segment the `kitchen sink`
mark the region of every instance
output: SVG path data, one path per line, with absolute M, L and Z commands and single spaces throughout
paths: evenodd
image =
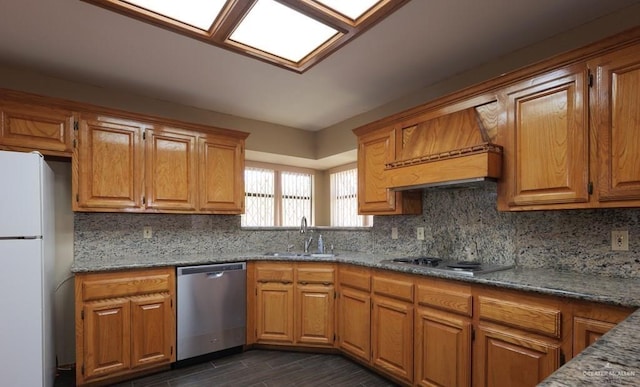
M 335 257 L 335 254 L 323 253 L 311 253 L 289 252 L 267 252 L 263 254 L 266 256 L 278 257 L 291 258 L 301 258 L 305 257 L 318 258 L 330 258 Z
M 265 256 L 282 257 L 287 257 L 291 258 L 296 257 L 309 257 L 313 254 L 309 253 L 288 252 L 268 252 L 264 253 Z

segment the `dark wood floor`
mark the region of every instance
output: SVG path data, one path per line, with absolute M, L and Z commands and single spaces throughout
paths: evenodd
M 340 386 L 349 387 L 353 386 L 368 387 L 397 386 L 392 382 L 387 380 L 365 368 L 339 355 L 314 354 L 294 352 L 259 350 L 251 350 L 240 354 L 236 354 L 183 368 L 179 368 L 117 384 L 118 387 L 156 387 L 197 386 L 269 387 L 280 386 Z M 67 387 L 75 385 L 72 380 L 58 379 L 55 387 Z

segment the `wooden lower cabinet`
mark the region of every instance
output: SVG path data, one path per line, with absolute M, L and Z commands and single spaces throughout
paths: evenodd
M 335 335 L 335 311 L 334 304 L 335 290 L 332 284 L 328 285 L 318 284 L 304 285 L 298 284 L 296 288 L 296 315 L 298 318 L 296 329 L 296 343 L 303 345 L 314 345 L 333 346 Z
M 255 264 L 254 274 L 257 282 L 255 293 L 256 316 L 255 321 L 255 342 L 265 344 L 333 347 L 335 336 L 335 290 L 334 286 L 335 266 L 331 264 L 302 263 L 261 262 Z
M 131 364 L 131 316 L 131 304 L 127 298 L 99 301 L 85 305 L 82 310 L 84 317 L 82 324 L 84 333 L 82 339 L 84 350 L 84 369 L 80 377 L 87 380 L 128 370 Z
M 76 383 L 80 385 L 96 382 L 105 383 L 110 380 L 166 366 L 175 361 L 175 279 L 174 268 L 162 268 L 117 272 L 91 273 L 77 274 L 75 280 L 76 319 Z
M 372 357 L 372 364 L 390 374 L 410 384 L 413 380 L 413 304 L 375 295 L 372 299 L 371 335 Z
M 475 386 L 499 387 L 508 386 L 535 386 L 548 376 L 560 366 L 560 345 L 552 340 L 542 340 L 531 337 L 525 333 L 504 327 L 480 325 L 476 332 L 476 345 L 477 351 L 474 355 L 477 367 L 476 372 Z
M 575 356 L 592 344 L 616 325 L 621 322 L 633 312 L 633 309 L 613 306 L 599 305 L 584 302 L 574 303 L 572 313 L 573 317 L 572 326 L 573 330 L 572 345 L 572 355 Z
M 369 362 L 371 357 L 371 328 L 370 324 L 371 318 L 371 298 L 370 293 L 349 288 L 342 287 L 340 294 L 338 316 L 338 341 L 340 349 L 345 352 L 366 362 Z
M 250 265 L 247 278 L 254 278 L 248 305 L 255 305 L 249 343 L 303 347 L 307 348 L 334 347 L 334 332 L 337 333 L 335 347 L 349 357 L 376 370 L 402 385 L 425 386 L 501 386 L 523 387 L 536 385 L 630 314 L 631 309 L 448 280 L 367 268 L 355 265 L 338 264 L 336 281 L 334 264 L 290 262 L 257 262 Z M 122 367 L 128 360 L 135 365 L 136 357 L 128 359 L 117 351 L 116 342 L 99 365 L 108 363 L 113 367 Z M 116 305 L 104 304 L 104 310 L 115 312 L 109 318 L 116 320 L 127 313 L 136 313 Z
M 431 278 L 417 278 L 416 283 L 416 301 L 414 351 L 414 376 L 415 384 L 421 386 L 471 386 L 471 381 L 472 340 L 473 324 L 472 318 L 473 312 L 473 298 L 470 285 L 466 284 Z
M 256 342 L 271 344 L 294 344 L 294 263 L 278 262 L 261 262 L 254 265 L 255 277 L 257 282 L 255 294 L 256 298 L 255 333 Z
M 416 309 L 415 323 L 415 347 L 414 351 L 415 363 L 415 384 L 419 386 L 448 386 L 454 387 L 471 386 L 471 359 L 472 323 L 470 319 L 455 314 L 434 309 L 421 307 Z

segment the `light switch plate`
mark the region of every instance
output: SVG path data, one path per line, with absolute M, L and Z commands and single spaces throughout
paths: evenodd
M 143 237 L 144 239 L 148 239 L 152 238 L 152 228 L 149 226 L 145 226 L 147 227 L 143 227 Z
M 417 239 L 420 240 L 425 240 L 425 228 L 423 227 L 417 227 Z
M 398 239 L 398 228 L 396 227 L 392 227 L 391 230 L 391 239 Z

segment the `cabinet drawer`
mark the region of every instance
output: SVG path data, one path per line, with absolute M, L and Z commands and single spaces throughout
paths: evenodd
M 421 285 L 417 285 L 416 293 L 416 297 L 418 304 L 452 312 L 468 316 L 472 316 L 472 295 L 469 293 L 460 292 L 453 289 L 443 289 L 430 286 Z
M 370 293 L 371 287 L 371 279 L 370 272 L 368 269 L 352 267 L 341 267 L 339 273 L 339 279 L 340 285 L 362 290 Z
M 385 274 L 382 276 L 373 276 L 373 293 L 409 302 L 413 302 L 413 282 L 409 279 L 395 275 Z
M 82 283 L 82 301 L 88 301 L 110 298 L 125 297 L 135 295 L 140 295 L 173 291 L 172 286 L 172 282 L 173 269 L 162 269 L 160 270 L 148 270 L 123 273 L 122 272 L 106 273 L 86 274 Z
M 559 309 L 528 303 L 520 302 L 516 303 L 488 297 L 479 296 L 479 316 L 481 320 L 485 320 L 492 321 L 552 337 L 557 338 L 561 338 L 561 312 Z
M 303 268 L 297 268 L 297 279 L 298 283 L 303 284 L 311 283 L 318 284 L 325 284 L 329 285 L 334 283 L 334 271 L 335 271 L 333 267 L 307 267 Z
M 293 283 L 293 264 L 257 264 L 256 267 L 256 280 L 259 282 L 270 282 Z

